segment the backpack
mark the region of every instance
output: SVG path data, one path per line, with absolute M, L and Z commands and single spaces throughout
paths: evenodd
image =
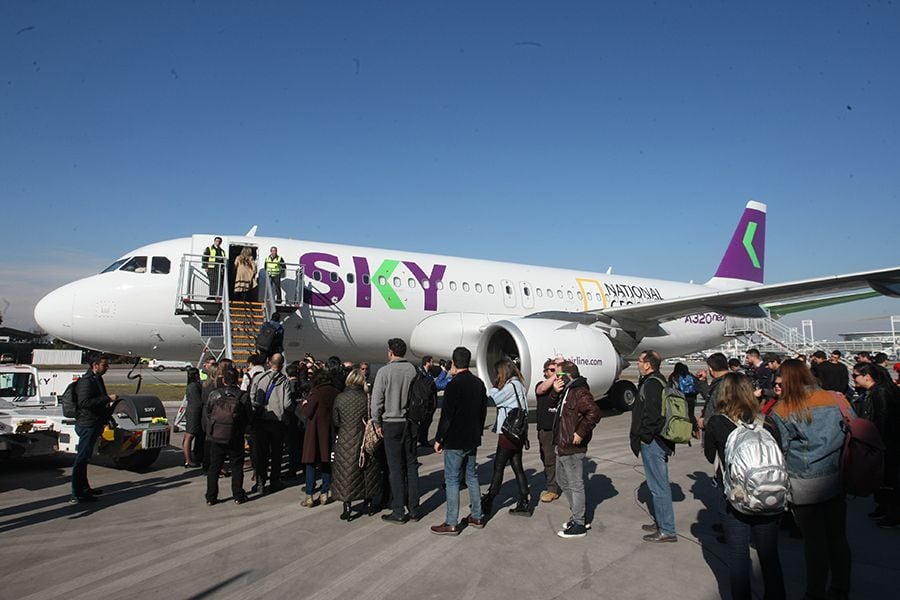
M 885 446 L 874 423 L 866 419 L 852 416 L 847 406 L 838 393 L 834 392 L 836 402 L 843 416 L 845 437 L 840 459 L 840 470 L 844 488 L 847 493 L 857 496 L 868 496 L 875 492 L 883 483 L 885 456 Z
M 677 444 L 690 444 L 692 438 L 693 426 L 688 415 L 688 405 L 685 396 L 679 389 L 667 385 L 663 377 L 653 376 L 663 385 L 662 402 L 662 411 L 665 421 L 659 435 L 670 442 Z
M 435 410 L 435 384 L 433 378 L 420 368 L 416 368 L 416 374 L 411 383 L 409 388 L 407 404 L 407 419 L 417 423 L 422 422 L 430 414 Z
M 762 418 L 749 425 L 742 422 L 735 422 L 736 428 L 727 436 L 724 454 L 724 464 L 722 469 L 725 495 L 730 505 L 740 513 L 751 515 L 760 514 L 777 514 L 783 512 L 791 498 L 789 477 L 782 452 L 771 433 L 765 429 Z
M 257 348 L 261 349 L 267 353 L 271 350 L 276 337 L 277 330 L 275 326 L 271 321 L 266 321 L 261 327 L 257 335 L 255 344 Z
M 686 395 L 691 394 L 696 394 L 697 392 L 695 382 L 695 378 L 690 374 L 679 377 L 678 383 L 678 387 L 681 392 Z
M 78 412 L 76 389 L 78 379 L 70 383 L 59 398 L 59 403 L 62 407 L 63 415 L 66 418 L 77 418 Z
M 231 390 L 226 390 L 217 393 L 216 397 L 209 399 L 212 405 L 209 416 L 209 438 L 215 442 L 222 443 L 231 443 L 235 431 L 239 399 Z

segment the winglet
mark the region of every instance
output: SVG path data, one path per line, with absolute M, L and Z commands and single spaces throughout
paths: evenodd
M 766 204 L 750 200 L 748 203 L 715 275 L 707 284 L 718 288 L 732 288 L 746 285 L 763 283 L 764 275 Z

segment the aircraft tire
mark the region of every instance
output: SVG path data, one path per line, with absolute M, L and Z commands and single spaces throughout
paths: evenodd
M 140 450 L 128 455 L 115 458 L 113 461 L 116 467 L 123 470 L 138 471 L 144 470 L 150 467 L 160 455 L 161 449 L 158 448 L 146 450 Z
M 612 407 L 622 412 L 626 412 L 630 411 L 637 397 L 637 388 L 634 383 L 627 380 L 618 380 L 613 384 L 608 393 L 608 398 L 610 399 Z

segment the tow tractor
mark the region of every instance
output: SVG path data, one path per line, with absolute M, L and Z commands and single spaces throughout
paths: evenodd
M 75 454 L 77 439 L 74 419 L 64 417 L 57 395 L 41 396 L 39 384 L 42 376 L 33 365 L 0 365 L 0 460 L 22 457 L 53 455 L 57 453 Z M 140 395 L 122 395 L 113 407 L 109 425 L 105 426 L 97 446 L 96 454 L 110 458 L 117 467 L 125 469 L 143 469 L 150 466 L 169 443 L 170 431 L 163 404 L 156 396 Z M 78 377 L 67 373 L 69 382 Z

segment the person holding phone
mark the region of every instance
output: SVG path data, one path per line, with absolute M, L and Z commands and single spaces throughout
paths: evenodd
M 564 494 L 569 504 L 571 516 L 557 535 L 563 538 L 585 537 L 589 525 L 585 522 L 585 508 L 586 502 L 584 473 L 587 447 L 592 435 L 592 431 L 600 419 L 601 415 L 585 378 L 581 376 L 577 366 L 572 361 L 564 361 L 559 366 L 550 396 L 558 399 L 556 417 L 554 423 L 554 438 L 557 456 L 556 467 L 557 482 Z

